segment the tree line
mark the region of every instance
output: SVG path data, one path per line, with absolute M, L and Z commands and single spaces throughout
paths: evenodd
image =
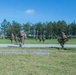
M 32 24 L 29 22 L 21 24 L 15 21 L 12 21 L 12 23 L 8 22 L 5 18 L 1 24 L 1 27 L 0 28 L 4 35 L 4 36 L 8 36 L 11 34 L 9 33 L 14 33 L 16 35 L 20 32 L 18 31 L 22 31 L 26 33 L 28 37 L 35 37 L 37 35 L 45 35 L 46 38 L 55 38 L 59 36 L 61 32 L 65 32 L 66 35 L 71 36 L 76 36 L 76 25 L 75 21 L 69 24 L 67 24 L 64 20 L 60 21 L 60 20 L 57 22 L 53 21 L 55 22 L 49 21 L 51 22 L 46 22 L 44 23 L 40 22 L 33 24 Z

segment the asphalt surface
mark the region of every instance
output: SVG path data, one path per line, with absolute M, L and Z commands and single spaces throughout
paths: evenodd
M 59 47 L 60 48 L 61 47 L 60 44 L 25 44 L 21 46 L 24 47 L 28 47 L 26 48 L 35 47 L 39 47 L 43 48 L 48 47 Z M 0 47 L 19 47 L 19 45 L 17 44 L 0 44 Z M 64 47 L 67 48 L 76 48 L 76 44 L 65 44 Z

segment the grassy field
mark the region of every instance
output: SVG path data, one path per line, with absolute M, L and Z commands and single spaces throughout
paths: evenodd
M 38 54 L 27 54 L 25 53 L 21 54 L 23 53 L 19 54 L 0 54 L 0 75 L 76 75 L 76 49 L 72 49 L 62 50 L 60 48 L 60 50 L 53 48 L 32 48 L 34 49 L 26 48 L 12 48 L 14 49 L 10 48 L 1 48 L 0 50 L 4 49 L 9 50 L 7 49 L 14 50 L 12 49 L 17 50 L 30 50 L 28 49 L 33 50 L 44 50 L 44 49 L 49 51 L 50 54 L 46 54 L 42 55 Z
M 26 39 L 25 42 L 27 44 L 37 44 L 35 43 L 39 44 L 39 43 L 43 44 L 43 42 L 40 42 L 38 39 L 37 41 L 34 39 Z M 45 40 L 44 44 L 58 44 L 58 43 L 57 39 L 47 39 L 49 40 Z M 9 44 L 12 42 L 8 39 L 0 39 L 0 44 L 7 44 L 5 43 Z M 76 39 L 68 39 L 70 40 L 66 43 L 69 44 L 76 44 Z M 15 40 L 14 43 L 16 43 Z
M 14 48 L 10 47 L 12 48 L 0 48 L 0 50 L 48 50 L 49 52 L 49 54 L 29 54 L 25 53 L 15 54 L 0 54 L 0 75 L 76 75 L 76 49 L 67 49 L 65 50 L 53 48 L 31 48 L 33 49 L 29 48 L 16 48 L 12 47 Z M 40 42 L 33 39 L 26 39 L 25 42 L 27 44 L 34 44 L 38 43 L 36 44 L 40 43 Z M 57 39 L 49 39 L 51 40 L 47 40 L 46 39 L 45 44 L 58 44 L 58 43 Z M 6 43 L 8 44 L 11 43 L 10 40 L 5 39 L 3 40 L 0 39 L 0 44 L 5 44 L 3 43 L 7 44 Z M 66 43 L 69 44 L 76 44 L 76 39 L 71 39 Z M 43 44 L 42 42 L 41 44 Z

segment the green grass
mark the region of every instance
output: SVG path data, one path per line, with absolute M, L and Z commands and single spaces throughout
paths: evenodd
M 0 44 L 6 44 L 7 42 L 7 44 L 12 42 L 8 39 L 0 39 Z
M 76 39 L 69 39 L 70 40 L 66 42 L 69 44 L 76 44 Z
M 27 44 L 41 44 L 39 43 L 43 44 L 43 42 L 40 42 L 38 39 L 37 41 L 34 39 L 26 39 L 25 42 Z M 58 44 L 58 43 L 57 39 L 46 39 L 44 43 L 45 44 Z M 0 44 L 10 44 L 12 42 L 8 39 L 2 39 L 4 40 L 0 39 Z M 76 39 L 69 39 L 69 41 L 67 41 L 67 44 L 76 44 Z M 15 40 L 14 43 L 16 43 Z
M 43 55 L 31 54 L 24 54 L 26 53 L 20 54 L 0 54 L 0 75 L 76 75 L 76 54 L 71 54 L 72 53 L 76 53 L 76 49 L 68 49 L 64 50 L 60 49 L 60 50 L 53 48 L 31 48 L 33 49 L 27 48 L 19 48 L 19 50 L 29 50 L 27 49 L 33 50 L 37 50 L 42 49 L 42 50 L 46 49 L 44 50 L 49 50 L 50 54 Z M 12 50 L 12 48 L 2 48 L 7 50 L 8 49 Z M 15 49 L 18 50 L 18 48 L 13 48 L 15 51 Z M 68 54 L 69 52 L 70 54 Z

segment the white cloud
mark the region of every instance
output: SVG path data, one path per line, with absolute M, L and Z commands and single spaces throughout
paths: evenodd
M 25 11 L 26 14 L 30 14 L 31 15 L 35 13 L 35 10 L 33 9 L 29 9 Z

